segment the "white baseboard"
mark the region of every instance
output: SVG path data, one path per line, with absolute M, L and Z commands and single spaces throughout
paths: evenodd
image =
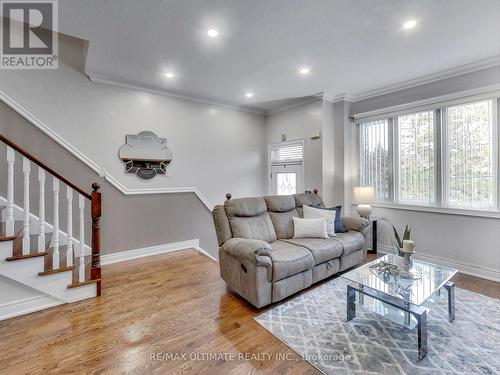
M 218 260 L 203 249 L 201 247 L 197 246 L 195 247 L 194 247 L 197 251 L 213 260 L 213 261 L 218 262 Z
M 216 260 L 198 245 L 200 240 L 196 239 L 178 242 L 137 249 L 130 250 L 104 255 L 101 256 L 101 265 L 106 265 L 140 258 L 150 256 L 162 254 L 192 248 L 198 251 L 202 254 L 214 260 Z
M 63 304 L 65 303 L 50 296 L 42 295 L 6 303 L 0 305 L 0 321 L 27 314 L 45 309 Z
M 432 255 L 420 253 L 415 253 L 415 259 L 429 262 L 439 264 L 453 268 L 457 269 L 461 273 L 496 282 L 500 282 L 500 271 L 485 267 L 476 265 L 469 264 Z M 389 246 L 385 245 L 378 244 L 377 248 L 379 252 L 383 253 L 394 252 L 394 249 Z M 368 242 L 368 248 L 371 248 L 371 242 Z

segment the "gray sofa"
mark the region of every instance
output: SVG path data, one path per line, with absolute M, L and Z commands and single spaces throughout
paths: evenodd
M 221 276 L 230 288 L 258 308 L 283 299 L 321 280 L 361 263 L 366 255 L 366 235 L 369 221 L 358 217 L 342 217 L 343 223 L 350 231 L 328 239 L 314 238 L 293 238 L 293 217 L 302 217 L 302 205 L 324 207 L 324 203 L 316 193 L 303 193 L 290 196 L 267 196 L 267 197 L 231 199 L 230 194 L 224 205 L 217 205 L 212 212 L 219 246 L 219 260 Z

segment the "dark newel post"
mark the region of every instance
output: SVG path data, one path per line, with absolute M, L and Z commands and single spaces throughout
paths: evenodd
M 100 187 L 97 183 L 93 183 L 92 186 L 93 191 L 91 194 L 91 205 L 92 227 L 92 251 L 91 274 L 91 280 L 99 280 L 97 283 L 97 295 L 100 296 L 101 294 L 101 284 L 100 247 L 100 229 L 101 207 L 101 193 L 98 191 Z

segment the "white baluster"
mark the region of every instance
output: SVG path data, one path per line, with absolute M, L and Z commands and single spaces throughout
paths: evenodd
M 53 269 L 58 269 L 60 261 L 59 256 L 60 258 L 59 251 L 59 180 L 55 177 L 53 177 L 53 211 L 54 216 L 53 231 L 53 237 L 52 242 L 53 246 L 52 265 Z
M 28 255 L 30 252 L 30 197 L 29 193 L 30 187 L 30 163 L 29 158 L 23 157 L 23 163 L 24 185 L 24 197 L 23 208 L 24 212 L 23 225 L 23 232 L 22 251 L 23 255 Z
M 73 190 L 67 185 L 67 243 L 66 262 L 66 266 L 68 267 L 73 265 L 73 228 L 72 230 L 73 222 L 72 214 L 73 194 Z
M 79 195 L 79 238 L 80 242 L 79 255 L 79 282 L 85 281 L 85 270 L 84 247 L 84 216 L 85 198 L 81 195 Z
M 38 252 L 43 252 L 46 250 L 45 235 L 45 171 L 40 166 L 38 170 L 39 194 L 39 225 L 38 248 Z
M 13 207 L 14 203 L 14 170 L 15 154 L 13 149 L 7 146 L 7 153 L 6 157 L 8 165 L 7 186 L 7 207 L 6 211 L 7 215 L 6 222 L 6 236 L 14 236 L 14 211 Z

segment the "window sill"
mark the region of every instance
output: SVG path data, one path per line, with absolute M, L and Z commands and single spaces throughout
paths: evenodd
M 371 205 L 374 207 L 402 210 L 413 211 L 426 212 L 442 214 L 447 214 L 465 216 L 479 217 L 488 218 L 493 218 L 500 219 L 500 211 L 488 210 L 490 211 L 483 210 L 461 209 L 439 207 L 423 206 L 401 204 L 378 202 L 376 202 Z M 357 205 L 353 203 L 353 207 Z

